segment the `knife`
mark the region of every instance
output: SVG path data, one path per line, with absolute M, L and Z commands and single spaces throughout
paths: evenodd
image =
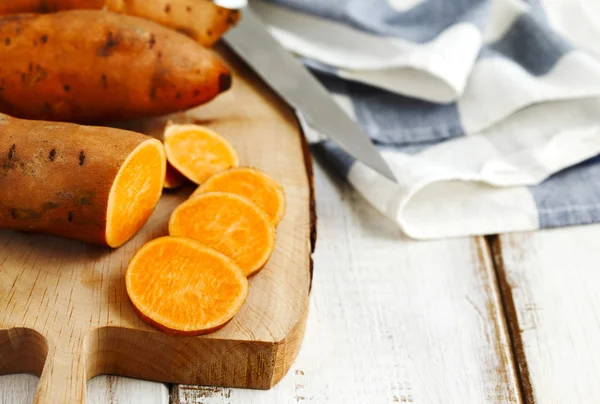
M 226 42 L 271 88 L 303 117 L 307 124 L 319 132 L 327 136 L 352 156 L 389 179 L 396 182 L 395 176 L 379 152 L 367 136 L 359 127 L 337 104 L 323 85 L 290 53 L 281 46 L 271 35 L 264 24 L 249 8 L 245 7 L 242 11 L 242 19 L 224 37 Z

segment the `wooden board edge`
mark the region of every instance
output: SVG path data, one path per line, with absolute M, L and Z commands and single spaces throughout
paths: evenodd
M 30 374 L 40 377 L 48 354 L 48 345 L 46 340 L 38 331 L 28 328 L 20 327 L 0 330 L 0 357 L 2 360 L 0 363 L 0 375 L 15 374 L 23 373 Z
M 285 338 L 275 344 L 275 348 L 273 372 L 268 390 L 274 386 L 287 374 L 299 353 L 304 337 L 309 310 L 310 295 L 312 290 L 314 266 L 313 254 L 316 248 L 317 232 L 317 223 L 316 200 L 314 176 L 313 161 L 309 146 L 302 127 L 298 119 L 295 120 L 299 131 L 309 190 L 309 231 L 310 237 L 309 270 L 310 275 L 309 282 L 308 297 L 301 318 L 292 328 Z
M 283 340 L 275 344 L 273 373 L 272 374 L 270 383 L 267 389 L 269 389 L 276 385 L 289 371 L 298 355 L 304 338 L 309 309 L 309 302 L 307 301 L 302 317 Z
M 312 288 L 314 264 L 312 255 L 314 252 L 316 247 L 317 233 L 317 223 L 316 200 L 314 177 L 313 160 L 310 149 L 300 122 L 296 119 L 297 124 L 301 138 L 301 142 L 304 161 L 309 189 L 309 206 L 310 246 L 309 269 L 310 273 L 309 288 L 309 296 Z
M 308 301 L 302 317 L 298 322 L 284 339 L 276 343 L 264 348 L 264 352 L 268 351 L 268 355 L 272 355 L 272 362 L 270 380 L 263 385 L 242 388 L 258 390 L 268 390 L 275 386 L 290 370 L 300 350 L 304 336 L 309 309 Z M 232 388 L 236 388 L 236 386 L 194 385 L 178 384 L 172 383 L 169 387 L 169 399 L 171 404 L 183 404 L 187 402 L 186 397 L 192 393 L 196 394 L 200 397 L 219 397 L 228 398 Z

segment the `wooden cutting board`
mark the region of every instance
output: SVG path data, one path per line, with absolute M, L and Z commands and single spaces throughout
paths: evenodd
M 99 374 L 113 374 L 165 382 L 268 389 L 280 380 L 290 367 L 300 348 L 307 314 L 312 267 L 311 254 L 315 239 L 315 221 L 310 156 L 292 112 L 226 49 L 218 49 L 235 73 L 233 88 L 208 105 L 168 118 L 177 122 L 195 122 L 209 126 L 231 141 L 239 154 L 241 165 L 253 166 L 265 171 L 284 185 L 287 203 L 285 215 L 278 227 L 275 250 L 265 268 L 250 280 L 249 295 L 242 309 L 230 323 L 219 331 L 200 337 L 180 337 L 163 334 L 140 321 L 132 309 L 126 294 L 124 276 L 129 259 L 147 241 L 167 234 L 167 222 L 171 211 L 193 191 L 192 187 L 173 193 L 165 193 L 151 219 L 136 237 L 119 249 L 113 250 L 55 237 L 2 230 L 0 234 L 0 374 L 27 372 L 42 376 L 35 399 L 37 403 L 68 403 L 85 401 L 86 381 Z M 150 134 L 161 134 L 167 118 L 162 118 L 131 123 L 125 126 Z

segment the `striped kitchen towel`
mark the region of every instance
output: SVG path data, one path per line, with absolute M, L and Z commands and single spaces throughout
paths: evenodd
M 378 146 L 396 174 L 399 184 L 390 182 L 325 140 L 315 146 L 375 208 L 399 224 L 405 234 L 418 239 L 517 231 L 600 222 L 600 112 L 600 0 L 277 0 L 268 2 L 251 0 L 251 5 L 283 45 L 301 57 Z

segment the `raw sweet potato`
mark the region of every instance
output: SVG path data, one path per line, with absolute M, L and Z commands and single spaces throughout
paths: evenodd
M 180 237 L 161 237 L 146 244 L 136 253 L 130 262 L 126 274 L 126 290 L 135 310 L 143 321 L 165 332 L 182 335 L 200 335 L 216 330 L 229 322 L 242 306 L 247 296 L 248 282 L 242 271 L 231 259 L 211 248 L 191 239 Z
M 110 128 L 82 126 L 73 124 L 23 120 L 0 115 L 0 228 L 4 228 L 53 234 L 114 247 L 120 246 L 132 237 L 144 224 L 152 212 L 161 195 L 166 164 L 164 149 L 158 140 L 133 132 Z
M 208 128 L 199 125 L 189 124 L 172 124 L 167 126 L 164 135 L 164 145 L 169 163 L 187 178 L 197 184 L 202 183 L 205 179 L 218 172 L 238 165 L 238 155 L 231 145 L 222 137 Z
M 204 46 L 210 46 L 225 32 L 238 21 L 240 15 L 239 11 L 226 9 L 218 6 L 208 0 L 55 0 L 0 0 L 0 15 L 23 13 L 43 13 L 77 9 L 106 9 L 110 11 L 145 18 L 178 31 L 191 37 Z
M 180 187 L 189 181 L 180 173 L 168 163 L 167 164 L 165 177 L 164 188 L 167 189 L 176 189 Z
M 259 170 L 247 167 L 241 167 L 239 168 L 234 168 L 217 173 L 205 180 L 189 198 L 193 198 L 198 196 L 205 192 L 212 192 L 216 191 L 232 193 L 245 197 L 249 199 L 268 214 L 274 225 L 278 224 L 282 217 L 285 209 L 285 198 L 282 186 L 271 177 Z
M 275 239 L 275 232 L 274 227 L 268 215 L 246 198 L 233 194 L 221 192 L 208 192 L 188 200 L 177 207 L 173 212 L 169 221 L 169 234 L 173 236 L 183 236 L 197 240 L 233 259 L 241 268 L 247 277 L 261 270 L 273 251 Z
M 164 114 L 189 108 L 207 102 L 230 87 L 231 79 L 229 71 L 213 53 L 186 36 L 144 19 L 100 11 L 76 10 L 52 14 L 0 16 L 0 111 L 21 118 L 66 121 L 85 123 L 127 119 Z

